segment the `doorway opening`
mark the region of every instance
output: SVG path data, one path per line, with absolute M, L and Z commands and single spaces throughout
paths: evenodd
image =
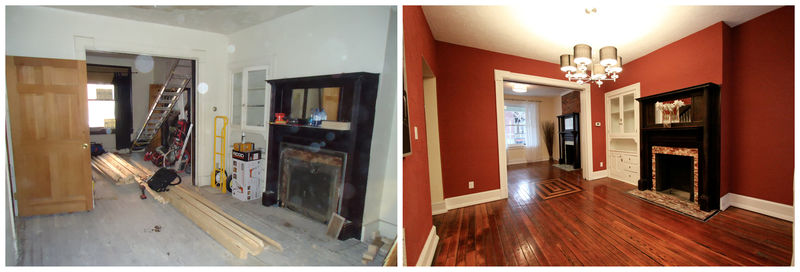
M 427 144 L 428 166 L 429 175 L 432 211 L 433 215 L 444 213 L 448 210 L 444 199 L 439 136 L 438 107 L 437 98 L 436 77 L 425 59 L 422 59 L 424 107 L 425 111 L 426 133 Z
M 97 154 L 101 147 L 103 151 L 116 153 L 124 158 L 155 170 L 164 167 L 176 170 L 184 182 L 196 185 L 194 177 L 195 163 L 193 157 L 196 153 L 195 128 L 196 84 L 194 77 L 196 73 L 195 60 L 154 56 L 107 52 L 86 51 L 87 73 L 87 87 L 89 102 L 89 124 L 93 155 Z M 135 142 L 143 139 L 139 132 L 148 129 L 152 130 L 152 136 L 146 138 L 146 146 L 137 148 Z M 174 86 L 175 79 L 170 80 L 170 74 L 185 73 L 189 77 L 178 86 Z M 169 91 L 174 92 L 173 98 L 166 95 Z M 165 84 L 164 93 L 160 93 Z

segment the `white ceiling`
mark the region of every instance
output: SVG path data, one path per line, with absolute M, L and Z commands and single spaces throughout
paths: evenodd
M 262 23 L 304 8 L 304 6 L 50 6 L 55 8 L 133 20 L 161 24 L 225 34 L 230 34 L 242 29 Z
M 553 97 L 560 96 L 567 93 L 573 90 L 567 89 L 547 86 L 541 85 L 536 85 L 523 83 L 503 81 L 504 94 L 509 95 L 524 96 L 547 97 Z M 512 90 L 515 85 L 522 85 L 527 88 L 527 92 L 523 93 L 517 93 Z
M 723 21 L 730 26 L 735 26 L 779 7 L 777 6 L 658 6 L 648 2 L 646 7 L 633 4 L 622 6 L 592 6 L 598 11 L 594 14 L 587 15 L 583 6 L 576 5 L 566 6 L 551 6 L 538 4 L 526 6 L 424 6 L 423 10 L 435 40 L 533 59 L 554 63 L 558 63 L 560 54 L 573 54 L 573 45 L 580 43 L 590 44 L 593 50 L 593 55 L 596 59 L 600 47 L 611 45 L 616 46 L 624 64 L 718 22 Z

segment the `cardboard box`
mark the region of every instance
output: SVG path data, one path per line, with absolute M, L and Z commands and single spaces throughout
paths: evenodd
M 261 152 L 260 150 L 250 151 L 245 152 L 233 150 L 232 153 L 232 158 L 235 160 L 250 161 L 257 160 L 261 160 Z
M 242 143 L 234 143 L 234 147 L 233 150 L 236 151 L 245 152 L 249 152 L 254 150 L 254 143 L 250 142 L 246 142 Z
M 262 191 L 260 187 L 261 183 L 263 169 L 259 151 L 254 154 L 259 154 L 257 160 L 243 160 L 233 157 L 233 175 L 231 181 L 231 189 L 233 197 L 243 201 L 247 201 L 261 198 L 262 194 Z

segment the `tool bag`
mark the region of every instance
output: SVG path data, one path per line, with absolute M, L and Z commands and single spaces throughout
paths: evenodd
M 168 186 L 172 185 L 173 186 L 180 184 L 182 180 L 175 170 L 165 168 L 161 168 L 157 171 L 148 179 L 147 183 L 150 188 L 157 192 L 163 192 L 168 190 Z M 177 183 L 171 183 L 175 178 L 179 179 Z

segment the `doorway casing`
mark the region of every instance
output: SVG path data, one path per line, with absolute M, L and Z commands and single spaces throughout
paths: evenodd
M 581 117 L 580 120 L 580 137 L 587 140 L 581 141 L 581 147 L 580 145 L 582 172 L 584 178 L 591 179 L 599 178 L 603 175 L 602 171 L 595 172 L 592 170 L 593 166 L 593 160 L 591 144 L 592 139 L 591 94 L 591 87 L 589 84 L 583 85 L 568 81 L 516 73 L 495 69 L 495 79 L 497 119 L 498 147 L 498 152 L 499 156 L 498 163 L 500 186 L 496 197 L 508 197 L 508 189 L 507 158 L 505 143 L 504 114 L 504 104 L 503 81 L 512 81 L 563 88 L 579 90 L 580 94 Z

